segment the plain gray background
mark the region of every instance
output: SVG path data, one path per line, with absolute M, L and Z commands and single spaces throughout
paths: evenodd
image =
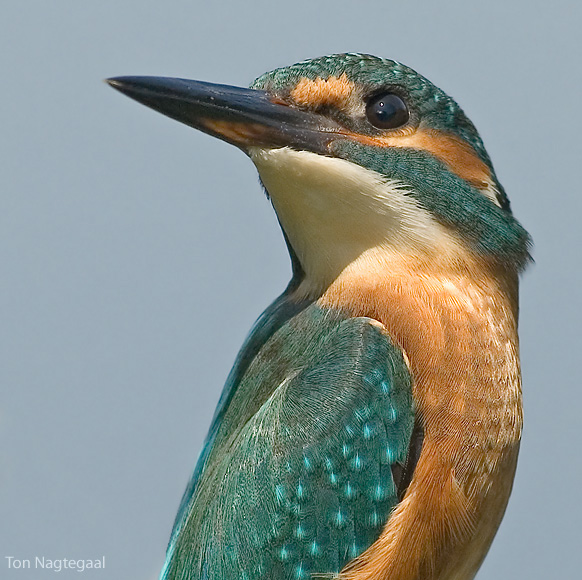
M 177 506 L 194 464 L 229 367 L 254 319 L 285 286 L 291 273 L 285 247 L 271 208 L 261 192 L 254 167 L 238 150 L 161 116 L 115 92 L 100 81 L 105 77 L 130 74 L 177 76 L 245 86 L 265 70 L 329 53 L 359 50 L 409 64 L 456 98 L 478 127 L 518 217 L 534 236 L 536 264 L 522 277 L 521 326 L 526 422 L 518 474 L 507 514 L 478 580 L 578 578 L 581 541 L 580 374 L 580 182 L 581 4 L 576 1 L 349 1 L 239 2 L 27 0 L 3 3 L 0 13 L 0 168 L 2 179 L 0 215 L 0 439 L 0 578 L 51 578 L 54 571 L 8 570 L 5 558 L 107 558 L 105 571 L 59 573 L 65 578 L 156 579 Z

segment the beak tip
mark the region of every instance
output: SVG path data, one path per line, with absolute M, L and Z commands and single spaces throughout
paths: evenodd
M 117 90 L 123 90 L 125 84 L 124 81 L 124 77 L 111 77 L 113 78 L 108 78 L 103 81 L 104 82 L 113 88 Z

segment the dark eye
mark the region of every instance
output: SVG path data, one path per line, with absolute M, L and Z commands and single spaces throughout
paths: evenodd
M 391 93 L 384 93 L 374 97 L 367 103 L 366 110 L 366 115 L 369 122 L 374 126 L 380 129 L 393 129 L 406 124 L 409 118 L 409 111 L 405 102 L 398 95 Z

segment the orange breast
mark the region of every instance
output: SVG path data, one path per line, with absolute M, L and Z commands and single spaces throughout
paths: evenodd
M 355 273 L 340 277 L 319 300 L 320 304 L 346 310 L 355 316 L 368 316 L 381 321 L 407 354 L 414 380 L 413 394 L 425 432 L 423 447 L 412 481 L 404 498 L 392 515 L 378 541 L 344 571 L 342 577 L 347 580 L 465 580 L 473 577 L 486 553 L 501 519 L 511 488 L 521 429 L 521 395 L 516 320 L 515 280 L 500 280 L 492 273 L 464 268 L 457 271 L 415 271 L 397 265 L 381 277 Z

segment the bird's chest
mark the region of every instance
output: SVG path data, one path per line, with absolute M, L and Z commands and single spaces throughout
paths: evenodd
M 431 578 L 442 580 L 465 580 L 473 577 L 486 553 L 501 519 L 511 490 L 522 424 L 521 388 L 516 320 L 512 292 L 503 291 L 504 286 L 493 279 L 474 280 L 464 275 L 405 275 L 401 272 L 396 276 L 372 278 L 359 276 L 338 281 L 320 299 L 321 304 L 343 309 L 355 316 L 368 316 L 381 322 L 406 355 L 413 379 L 413 393 L 418 417 L 424 432 L 422 451 L 407 493 L 409 497 L 398 525 L 419 529 L 419 520 L 427 543 L 438 546 L 432 554 L 425 551 L 417 555 L 418 571 L 432 569 Z M 404 549 L 403 569 L 411 570 L 409 556 Z M 386 534 L 398 534 L 393 525 L 387 528 Z M 423 573 L 411 573 L 410 578 L 424 578 Z M 386 561 L 398 562 L 395 551 Z
M 520 381 L 517 328 L 512 301 L 501 289 L 499 284 L 458 275 L 440 276 L 399 275 L 395 277 L 344 280 L 329 289 L 320 299 L 321 304 L 343 309 L 355 316 L 366 316 L 379 320 L 406 354 L 414 381 L 414 397 L 427 432 L 432 436 L 451 441 L 458 440 L 464 454 L 478 449 L 482 451 L 511 442 L 519 436 L 521 425 Z

